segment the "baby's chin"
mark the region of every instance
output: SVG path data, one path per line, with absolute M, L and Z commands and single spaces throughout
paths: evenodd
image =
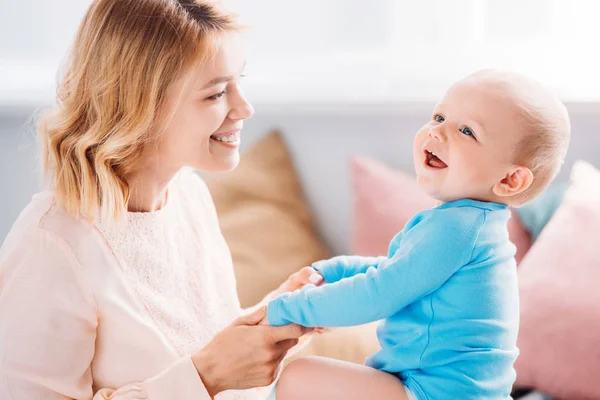
M 417 182 L 419 186 L 427 195 L 435 200 L 438 204 L 451 202 L 469 197 L 466 193 L 462 197 L 460 193 L 449 193 L 438 185 L 431 182 L 426 181 L 417 177 Z
M 430 197 L 436 200 L 441 201 L 439 196 L 442 196 L 441 189 L 436 185 L 419 176 L 417 176 L 417 183 L 420 188 Z
M 416 179 L 417 183 L 421 189 L 429 195 L 435 197 L 437 193 L 441 193 L 442 189 L 440 182 L 433 177 L 426 174 L 421 174 L 417 173 Z
M 510 198 L 501 199 L 496 197 L 491 193 L 478 193 L 472 190 L 470 191 L 464 190 L 462 191 L 454 185 L 449 191 L 449 187 L 443 187 L 435 181 L 430 181 L 427 177 L 417 176 L 417 182 L 419 186 L 426 194 L 437 202 L 436 206 L 444 203 L 448 203 L 463 199 L 470 199 L 485 202 L 492 202 L 510 205 Z

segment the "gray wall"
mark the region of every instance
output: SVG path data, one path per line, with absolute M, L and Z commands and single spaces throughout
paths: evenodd
M 278 128 L 282 130 L 289 145 L 309 202 L 316 215 L 319 231 L 335 253 L 349 253 L 349 232 L 351 225 L 351 197 L 348 162 L 350 155 L 359 154 L 375 157 L 394 167 L 412 172 L 412 142 L 414 133 L 430 116 L 431 105 L 425 104 L 371 105 L 291 105 L 278 107 L 256 104 L 257 115 L 246 123 L 243 135 L 243 148 L 247 147 L 272 128 Z M 31 110 L 0 110 L 0 185 L 3 195 L 0 199 L 0 242 L 4 239 L 19 212 L 39 188 L 41 180 L 38 165 L 36 144 L 31 125 L 26 125 Z M 566 180 L 574 160 L 584 159 L 600 167 L 600 104 L 569 104 L 572 119 L 573 135 L 571 148 L 560 178 Z
M 37 159 L 38 159 L 35 135 L 31 125 L 27 126 L 31 116 L 31 110 L 0 110 L 0 237 L 0 241 L 3 241 L 7 233 L 21 210 L 28 202 L 33 194 L 39 190 L 41 183 L 41 174 Z

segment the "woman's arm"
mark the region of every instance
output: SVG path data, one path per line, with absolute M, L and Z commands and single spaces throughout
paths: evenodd
M 200 377 L 190 357 L 181 359 L 157 375 L 121 388 L 105 388 L 93 393 L 93 383 L 90 365 L 94 357 L 97 325 L 97 311 L 94 299 L 82 278 L 77 260 L 66 243 L 46 231 L 36 229 L 24 234 L 19 244 L 1 249 L 0 258 L 0 398 L 4 400 L 45 399 L 125 399 L 146 396 L 152 399 L 163 400 L 172 399 L 207 400 L 211 398 Z
M 207 346 L 191 357 L 184 357 L 154 376 L 119 388 L 100 388 L 95 393 L 90 365 L 95 355 L 95 346 L 98 321 L 95 301 L 82 276 L 79 264 L 68 245 L 60 239 L 41 229 L 36 229 L 24 234 L 17 243 L 8 244 L 0 250 L 0 400 L 67 399 L 121 400 L 137 398 L 147 398 L 155 400 L 208 400 L 221 391 L 266 386 L 273 382 L 281 360 L 308 330 L 294 324 L 280 328 L 257 325 L 265 316 L 265 307 L 256 310 L 253 314 L 241 317 L 214 337 Z

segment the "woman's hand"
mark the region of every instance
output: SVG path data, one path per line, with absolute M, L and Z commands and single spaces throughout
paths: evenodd
M 249 315 L 241 317 L 215 336 L 209 344 L 191 358 L 208 392 L 212 397 L 223 391 L 233 389 L 242 390 L 256 387 L 267 386 L 273 382 L 278 373 L 280 364 L 290 349 L 298 343 L 298 339 L 311 330 L 294 324 L 278 327 L 257 325 L 266 316 L 266 307 L 261 307 Z

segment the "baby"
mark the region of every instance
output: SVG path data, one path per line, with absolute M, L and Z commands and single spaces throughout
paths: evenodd
M 392 240 L 386 257 L 343 256 L 315 263 L 312 267 L 323 277 L 323 285 L 308 285 L 299 290 L 279 296 L 268 304 L 267 322 L 276 326 L 293 323 L 309 327 L 335 327 L 355 325 L 382 320 L 377 332 L 381 350 L 368 357 L 364 366 L 323 358 L 307 358 L 292 362 L 283 372 L 277 388 L 277 400 L 303 399 L 417 399 L 421 400 L 466 399 L 509 399 L 515 376 L 513 365 L 518 353 L 516 345 L 519 321 L 519 306 L 514 244 L 509 241 L 507 227 L 510 212 L 507 206 L 518 206 L 533 199 L 553 180 L 560 168 L 570 140 L 570 122 L 565 106 L 537 83 L 514 73 L 486 70 L 471 75 L 453 85 L 436 107 L 430 120 L 417 132 L 414 143 L 414 164 L 419 185 L 431 196 L 439 200 L 442 205 L 415 215 Z

